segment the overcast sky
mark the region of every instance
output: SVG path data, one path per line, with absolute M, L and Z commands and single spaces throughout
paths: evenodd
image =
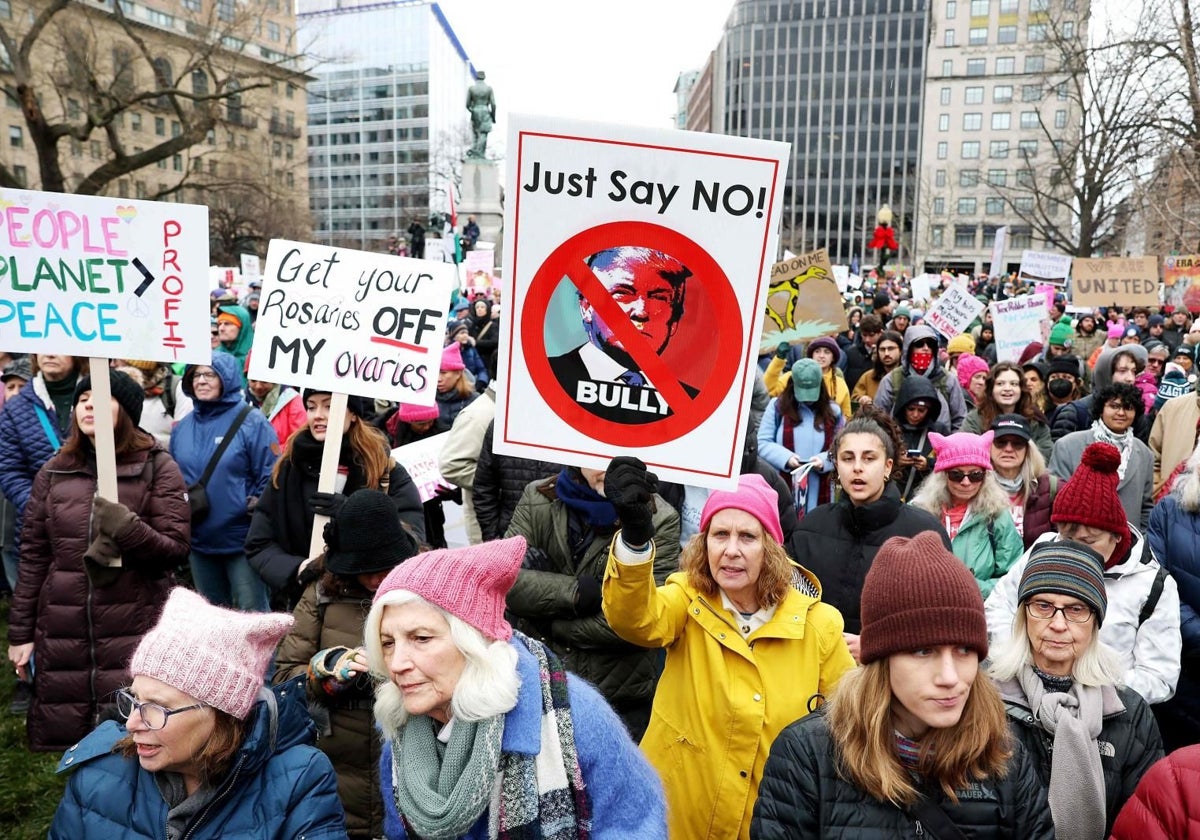
M 498 127 L 489 140 L 489 150 L 505 144 L 507 112 L 534 113 L 656 127 L 671 127 L 675 109 L 674 85 L 679 71 L 701 68 L 718 41 L 734 0 L 440 0 L 440 5 L 476 69 L 485 71 L 497 97 Z

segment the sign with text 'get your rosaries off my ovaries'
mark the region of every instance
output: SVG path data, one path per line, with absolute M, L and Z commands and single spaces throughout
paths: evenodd
M 249 377 L 334 392 L 426 405 L 434 403 L 452 286 L 457 282 L 453 265 L 286 240 L 271 240 L 264 269 Z

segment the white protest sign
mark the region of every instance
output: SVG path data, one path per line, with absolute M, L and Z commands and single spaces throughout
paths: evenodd
M 455 282 L 455 265 L 285 240 L 272 240 L 267 254 L 249 378 L 341 393 L 426 405 L 434 404 L 450 294 Z
M 505 206 L 505 281 L 500 376 L 506 387 L 498 394 L 494 451 L 603 469 L 616 454 L 637 455 L 665 480 L 710 487 L 734 487 L 738 476 L 757 349 L 774 255 L 789 148 L 783 143 L 709 134 L 577 122 L 510 114 L 508 185 Z M 791 295 L 791 306 L 801 295 L 799 287 L 772 291 Z
M 932 296 L 932 287 L 934 278 L 928 274 L 921 274 L 913 277 L 911 281 L 911 288 L 912 298 L 914 302 L 926 302 L 930 300 Z
M 1043 294 L 1027 294 L 1000 301 L 995 301 L 990 304 L 993 320 L 997 360 L 1016 362 L 1029 343 L 1042 341 L 1041 323 L 1047 316 L 1046 300 Z
M 243 253 L 240 257 L 242 278 L 247 282 L 258 278 L 261 274 L 261 267 L 260 260 L 257 254 L 247 254 Z
M 850 275 L 848 266 L 842 265 L 832 265 L 833 276 L 838 289 L 843 294 L 847 291 Z
M 1019 273 L 1019 279 L 1053 283 L 1057 285 L 1064 284 L 1071 271 L 1072 260 L 1070 256 L 1031 250 L 1023 250 Z
M 984 310 L 984 304 L 971 296 L 965 287 L 955 282 L 947 287 L 925 315 L 925 322 L 947 338 L 951 338 L 963 332 L 968 326 Z
M 1004 272 L 1003 260 L 1006 247 L 1009 229 L 1008 226 L 1001 226 L 996 230 L 995 235 L 989 270 L 989 277 L 995 277 Z
M 439 457 L 451 433 L 447 432 L 420 440 L 392 450 L 392 457 L 406 469 L 418 491 L 422 504 L 435 497 L 439 488 L 449 486 L 439 470 Z
M 201 206 L 105 197 L 0 189 L 0 345 L 10 352 L 35 353 L 199 363 L 212 359 L 208 321 L 208 209 Z

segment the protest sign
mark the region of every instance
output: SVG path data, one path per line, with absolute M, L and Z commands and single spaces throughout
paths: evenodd
M 1053 308 L 1058 289 L 1055 285 L 1047 283 L 1039 283 L 1035 285 L 1035 292 L 1043 296 L 1046 301 L 1046 309 L 1047 315 Z
M 115 357 L 178 362 L 201 362 L 211 358 L 208 324 L 208 209 L 202 206 L 7 189 L 0 191 L 0 345 L 10 352 L 63 354 L 90 357 Z
M 1042 341 L 1042 322 L 1047 316 L 1048 311 L 1045 296 L 1038 294 L 1029 294 L 992 302 L 990 306 L 994 327 L 997 361 L 1016 362 L 1029 343 Z
M 417 489 L 422 503 L 429 501 L 435 497 L 439 489 L 450 486 L 440 472 L 439 457 L 451 433 L 448 432 L 422 439 L 392 450 L 392 457 L 405 468 Z
M 1018 277 L 1023 281 L 1046 282 L 1062 286 L 1071 272 L 1071 257 L 1054 253 L 1029 250 L 1023 250 Z
M 834 280 L 839 292 L 844 294 L 848 288 L 850 274 L 849 267 L 844 265 L 832 265 Z
M 434 403 L 449 300 L 456 279 L 454 265 L 284 240 L 272 240 L 267 254 L 250 371 L 251 378 L 329 391 L 427 405 Z
M 481 249 L 477 247 L 465 253 L 463 265 L 468 280 L 479 272 L 490 278 L 494 271 L 495 251 L 490 249 Z
M 927 302 L 931 299 L 933 286 L 937 280 L 934 276 L 927 274 L 921 274 L 913 277 L 911 281 L 911 288 L 912 298 L 914 302 Z
M 1113 305 L 1157 307 L 1159 303 L 1159 288 L 1157 256 L 1132 258 L 1074 259 L 1072 271 L 1072 301 L 1075 305 L 1092 307 Z
M 996 230 L 990 263 L 989 272 L 989 277 L 995 277 L 1005 272 L 1003 260 L 1007 242 L 1009 228 L 1006 226 L 1001 226 Z
M 926 323 L 947 338 L 951 338 L 963 332 L 984 309 L 984 304 L 970 295 L 966 288 L 957 283 L 953 283 L 946 288 L 938 299 L 934 302 L 925 316 Z
M 1200 311 L 1200 255 L 1171 255 L 1163 258 L 1164 303 L 1173 307 L 1183 307 L 1192 311 Z
M 511 114 L 505 230 L 504 314 L 494 448 L 497 452 L 603 469 L 615 454 L 637 455 L 665 480 L 712 487 L 733 487 L 739 471 L 748 405 L 776 243 L 788 144 L 717 135 L 576 122 Z M 831 277 L 823 281 L 838 301 L 836 286 Z M 842 322 L 840 299 L 834 327 Z
M 260 260 L 257 254 L 241 254 L 240 259 L 242 280 L 247 283 L 258 279 L 261 275 L 261 267 Z
M 794 256 L 774 264 L 771 269 L 760 348 L 761 353 L 771 352 L 782 342 L 801 344 L 823 335 L 835 335 L 845 327 L 844 309 L 840 289 L 833 278 L 834 270 L 824 248 L 810 253 Z

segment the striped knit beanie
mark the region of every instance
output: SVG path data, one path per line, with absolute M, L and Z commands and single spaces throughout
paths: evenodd
M 1107 598 L 1103 575 L 1103 558 L 1087 545 L 1068 540 L 1055 540 L 1038 544 L 1032 550 L 1021 579 L 1018 592 L 1018 602 L 1023 604 L 1035 594 L 1052 593 L 1076 598 L 1088 605 L 1095 613 L 1097 626 L 1101 625 L 1106 612 Z

